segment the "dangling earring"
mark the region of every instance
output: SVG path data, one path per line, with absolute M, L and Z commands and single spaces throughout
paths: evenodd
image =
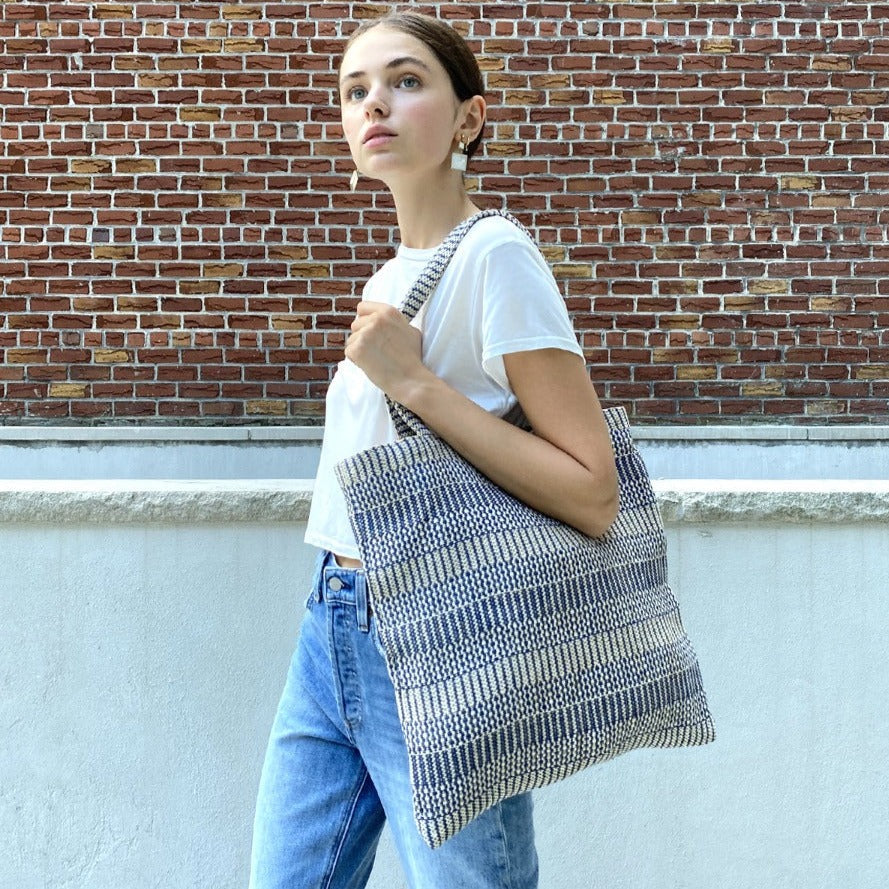
M 350 180 L 350 190 L 355 193 L 359 180 L 359 172 L 356 168 L 351 175 Z
M 467 147 L 462 137 L 459 141 L 457 150 L 453 151 L 451 155 L 451 169 L 461 171 L 466 171 L 468 158 L 467 153 Z

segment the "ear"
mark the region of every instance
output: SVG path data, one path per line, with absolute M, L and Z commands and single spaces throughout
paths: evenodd
M 486 115 L 486 102 L 482 96 L 477 95 L 461 103 L 456 119 L 457 131 L 463 134 L 466 142 L 470 144 L 477 138 L 484 126 Z

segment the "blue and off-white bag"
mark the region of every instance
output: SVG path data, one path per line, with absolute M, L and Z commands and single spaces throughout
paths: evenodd
M 546 785 L 635 748 L 700 745 L 715 738 L 697 660 L 683 628 L 676 599 L 668 585 L 664 529 L 647 471 L 632 441 L 623 408 L 605 409 L 619 476 L 620 509 L 615 523 L 603 537 L 592 538 L 523 504 L 486 478 L 401 406 L 388 404 L 401 439 L 357 454 L 336 466 L 364 567 L 407 746 L 415 817 L 420 834 L 432 848 L 439 846 L 486 809 L 505 798 Z M 401 306 L 411 319 L 433 291 L 462 237 L 474 222 L 500 211 L 482 211 L 455 228 L 438 250 Z

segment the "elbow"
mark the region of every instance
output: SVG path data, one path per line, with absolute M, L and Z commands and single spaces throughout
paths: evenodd
M 584 532 L 591 537 L 602 537 L 608 532 L 617 517 L 618 511 L 618 501 L 616 495 L 614 499 L 600 505 L 588 523 L 588 527 Z
M 588 500 L 585 518 L 581 531 L 591 537 L 600 537 L 605 535 L 611 527 L 617 517 L 619 509 L 619 495 L 616 474 L 614 478 L 597 484 L 594 495 Z

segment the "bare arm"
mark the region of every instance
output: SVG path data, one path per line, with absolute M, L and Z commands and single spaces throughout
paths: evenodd
M 532 426 L 533 434 L 519 429 L 484 410 L 429 371 L 420 360 L 420 333 L 409 326 L 397 309 L 375 303 L 361 303 L 346 352 L 385 393 L 417 414 L 428 427 L 494 482 L 529 505 L 594 537 L 606 532 L 617 512 L 617 480 L 608 431 L 597 397 L 581 357 L 562 350 L 546 349 L 509 354 L 503 358 L 509 382 Z

